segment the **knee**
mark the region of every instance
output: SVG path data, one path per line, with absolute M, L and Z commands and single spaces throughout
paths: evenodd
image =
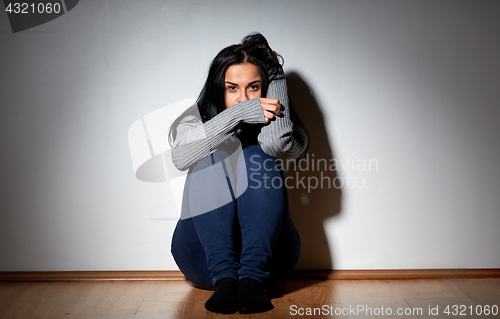
M 277 161 L 273 158 L 264 152 L 261 147 L 256 145 L 252 145 L 244 149 L 240 155 L 240 159 L 238 163 L 240 166 L 243 162 L 249 174 L 257 172 L 267 172 L 269 173 L 274 172 L 279 173 L 280 169 Z
M 251 146 L 244 149 L 240 157 L 238 164 L 238 195 L 242 193 L 248 187 L 255 190 L 259 189 L 268 191 L 271 188 L 276 190 L 280 190 L 284 187 L 283 176 L 277 161 L 275 159 L 263 152 L 260 146 Z
M 216 163 L 221 162 L 228 158 L 229 156 L 227 152 L 225 151 L 216 151 L 216 152 L 204 158 L 197 163 L 193 168 L 193 172 L 196 172 L 202 170 L 211 166 L 215 164 Z

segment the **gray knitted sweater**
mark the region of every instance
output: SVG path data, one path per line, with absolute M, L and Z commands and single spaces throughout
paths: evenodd
M 237 104 L 226 109 L 205 123 L 198 117 L 189 115 L 182 119 L 177 128 L 177 134 L 172 146 L 172 159 L 175 166 L 180 170 L 185 170 L 192 166 L 202 159 L 217 151 L 219 145 L 229 139 L 235 138 L 236 133 L 242 124 L 265 124 L 265 117 L 258 97 Z M 289 110 L 289 103 L 285 79 L 280 79 L 272 82 L 268 89 L 267 98 L 275 98 L 279 100 L 282 106 L 281 115 L 276 117 L 267 124 L 262 126 L 257 138 L 259 144 L 264 152 L 275 159 L 296 159 L 306 147 L 308 142 L 307 136 L 303 128 L 297 120 L 291 117 Z

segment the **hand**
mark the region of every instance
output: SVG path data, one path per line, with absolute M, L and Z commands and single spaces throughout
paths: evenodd
M 278 99 L 270 98 L 260 98 L 260 102 L 264 113 L 265 119 L 265 121 L 266 125 L 270 121 L 276 116 L 282 115 L 281 114 L 281 105 Z

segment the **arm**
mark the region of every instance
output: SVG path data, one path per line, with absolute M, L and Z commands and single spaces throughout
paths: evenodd
M 258 141 L 264 152 L 274 158 L 287 159 L 295 159 L 303 152 L 307 145 L 308 139 L 304 129 L 298 120 L 292 118 L 289 109 L 289 102 L 285 79 L 279 79 L 272 82 L 269 86 L 267 96 L 269 98 L 275 98 L 279 100 L 282 106 L 281 115 L 276 117 L 268 124 L 261 128 L 261 132 L 258 137 Z
M 177 135 L 172 146 L 172 159 L 175 167 L 181 170 L 185 170 L 217 150 L 217 147 L 235 133 L 235 132 L 242 123 L 256 124 L 265 122 L 263 111 L 260 102 L 259 98 L 250 100 L 239 103 L 221 112 L 207 122 L 203 123 L 200 118 L 195 118 L 192 116 L 181 121 L 177 128 Z

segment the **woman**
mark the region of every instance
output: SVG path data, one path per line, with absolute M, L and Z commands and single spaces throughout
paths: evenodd
M 197 102 L 174 122 L 169 133 L 174 165 L 181 170 L 189 169 L 184 191 L 181 217 L 174 232 L 172 243 L 172 253 L 177 264 L 186 277 L 198 287 L 216 290 L 205 304 L 207 310 L 220 313 L 251 313 L 267 311 L 274 308 L 264 291 L 265 285 L 275 284 L 285 278 L 296 265 L 300 252 L 300 241 L 289 214 L 287 193 L 282 172 L 275 159 L 293 159 L 298 157 L 307 145 L 307 136 L 297 120 L 291 118 L 284 74 L 277 55 L 269 46 L 263 35 L 257 33 L 245 37 L 241 44 L 232 45 L 222 50 L 212 62 L 206 82 Z

